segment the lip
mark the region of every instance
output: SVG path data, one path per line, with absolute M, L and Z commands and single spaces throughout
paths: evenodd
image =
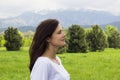
M 61 41 L 65 41 L 65 39 L 61 39 Z

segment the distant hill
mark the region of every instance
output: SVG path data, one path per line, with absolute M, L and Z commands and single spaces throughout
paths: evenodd
M 30 31 L 35 32 L 36 27 L 30 26 L 25 26 L 21 27 L 17 27 L 19 31 L 20 30 L 21 32 L 25 32 Z M 0 32 L 2 32 L 6 30 L 7 28 L 8 27 L 4 28 L 0 28 Z
M 40 22 L 41 21 L 48 18 L 55 18 L 59 20 L 61 25 L 66 28 L 67 28 L 73 24 L 77 24 L 82 25 L 85 27 L 89 27 L 89 25 L 97 24 L 99 25 L 103 25 L 100 27 L 104 27 L 104 26 L 109 24 L 117 26 L 119 29 L 120 31 L 120 16 L 116 16 L 112 14 L 102 11 L 88 10 L 63 10 L 51 11 L 47 10 L 45 11 L 39 11 L 35 12 L 31 11 L 30 12 L 26 12 L 18 16 L 4 19 L 0 19 L 0 32 L 4 30 L 9 26 L 17 27 L 18 28 L 22 31 L 24 32 L 29 30 L 34 31 L 35 31 L 35 29 Z
M 36 28 L 37 27 L 31 26 L 21 26 L 23 27 L 18 27 L 18 29 L 22 32 L 33 31 L 34 32 Z M 119 32 L 120 30 L 120 22 L 113 22 L 111 23 L 106 24 L 102 25 L 98 25 L 103 29 L 105 29 L 105 26 L 108 25 L 112 25 L 118 28 Z M 91 25 L 79 25 L 82 27 L 87 28 L 91 27 Z M 0 32 L 2 32 L 7 29 L 7 27 L 5 28 L 0 28 Z
M 40 11 L 36 12 L 30 11 L 32 12 L 26 12 L 18 16 L 10 18 L 2 19 L 0 19 L 0 28 L 3 27 L 1 28 L 5 28 L 9 26 L 20 27 L 25 26 L 29 27 L 30 26 L 36 27 L 39 23 L 41 21 L 48 18 L 54 18 L 58 19 L 63 26 L 67 28 L 68 27 L 73 24 L 88 25 L 96 24 L 103 25 L 101 24 L 106 24 L 114 22 L 120 21 L 120 16 L 116 16 L 112 14 L 105 12 L 101 11 L 89 10 L 59 10 L 55 11 Z

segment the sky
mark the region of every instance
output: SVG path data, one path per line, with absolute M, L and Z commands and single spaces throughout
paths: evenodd
M 120 15 L 120 0 L 0 0 L 0 18 L 4 18 L 16 16 L 28 11 L 33 11 L 48 10 L 57 10 L 62 9 L 60 10 L 65 9 L 88 9 L 93 10 L 106 11 L 116 15 Z

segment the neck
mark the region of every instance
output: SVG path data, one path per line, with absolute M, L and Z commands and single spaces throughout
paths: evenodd
M 54 46 L 49 46 L 46 50 L 42 56 L 49 57 L 51 59 L 55 59 L 56 58 L 56 54 L 58 50 L 58 48 Z

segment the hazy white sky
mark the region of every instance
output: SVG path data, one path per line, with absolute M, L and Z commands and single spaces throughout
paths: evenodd
M 0 0 L 0 18 L 10 17 L 11 16 L 15 16 L 20 14 L 26 11 L 34 11 L 47 9 L 51 10 L 64 9 L 72 9 L 70 8 L 75 9 L 73 8 L 78 9 L 89 9 L 98 10 L 102 10 L 110 12 L 114 14 L 120 15 L 120 0 Z

